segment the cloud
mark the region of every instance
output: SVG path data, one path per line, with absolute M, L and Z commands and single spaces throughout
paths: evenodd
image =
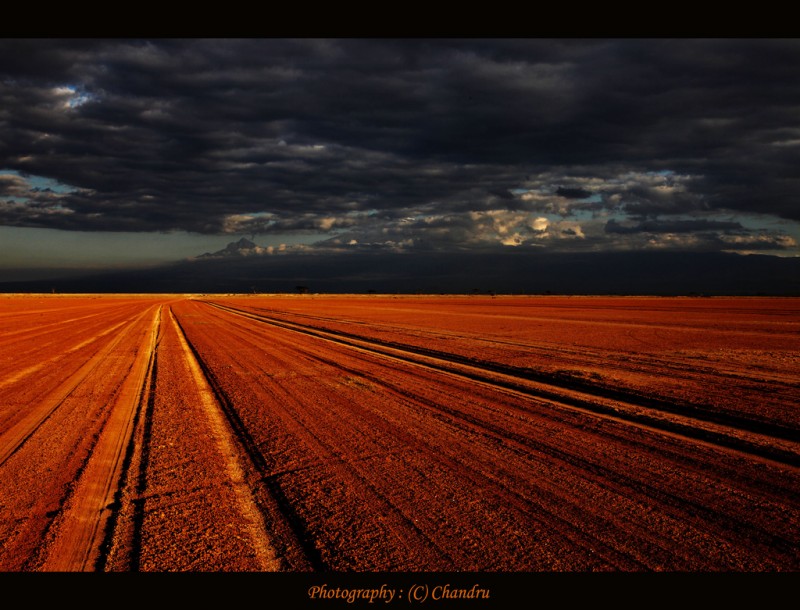
M 744 235 L 721 235 L 719 239 L 730 247 L 723 251 L 746 253 L 761 251 L 790 250 L 795 250 L 798 246 L 798 242 L 790 236 L 783 234 L 777 234 L 765 232 L 760 232 L 756 234 Z
M 319 233 L 322 243 L 402 249 L 525 248 L 627 248 L 644 232 L 661 244 L 672 234 L 675 247 L 730 247 L 730 240 L 709 241 L 709 235 L 778 235 L 757 227 L 724 226 L 737 214 L 800 222 L 796 113 L 800 105 L 800 44 L 795 40 L 733 39 L 441 40 L 293 39 L 5 40 L 0 48 L 0 225 L 94 231 L 186 231 L 209 234 Z M 36 191 L 22 176 L 39 176 L 72 188 L 63 192 Z M 776 237 L 776 247 L 793 248 Z
M 289 218 L 285 218 L 273 213 L 268 214 L 232 214 L 225 217 L 223 223 L 222 233 L 237 234 L 284 234 L 300 232 L 325 233 L 340 229 L 352 227 L 363 221 L 363 214 L 346 214 L 341 217 L 309 213 L 299 215 Z
M 717 251 L 747 253 L 758 251 L 770 251 L 775 253 L 796 251 L 798 244 L 794 238 L 778 230 L 748 229 L 738 222 L 730 221 L 713 221 L 705 219 L 692 219 L 648 220 L 634 223 L 630 222 L 622 223 L 611 218 L 605 225 L 604 231 L 612 235 L 618 249 L 666 249 L 696 251 Z
M 664 221 L 656 220 L 650 220 L 642 221 L 632 225 L 621 223 L 611 218 L 605 225 L 605 231 L 609 233 L 631 234 L 644 232 L 657 233 L 686 233 L 702 231 L 742 231 L 743 227 L 740 222 L 726 221 L 713 221 L 706 219 L 678 220 L 673 219 Z
M 0 174 L 0 197 L 23 198 L 31 194 L 31 188 L 27 180 L 20 176 L 11 174 Z
M 592 195 L 591 191 L 580 188 L 558 187 L 556 191 L 556 196 L 563 197 L 569 199 L 584 199 L 588 198 Z

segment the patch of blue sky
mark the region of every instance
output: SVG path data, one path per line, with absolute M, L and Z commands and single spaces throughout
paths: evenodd
M 84 91 L 73 85 L 65 85 L 60 89 L 67 91 L 69 95 L 69 97 L 66 103 L 69 108 L 76 108 L 88 102 L 94 98 L 94 96 L 88 92 Z
M 63 194 L 74 192 L 76 188 L 53 179 L 45 177 L 22 173 L 16 170 L 4 169 L 0 169 L 0 174 L 13 175 L 25 179 L 32 189 L 41 190 L 49 190 L 56 193 Z

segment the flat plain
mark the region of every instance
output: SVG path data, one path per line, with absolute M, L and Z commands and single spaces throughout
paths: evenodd
M 724 298 L 339 295 L 1 295 L 0 316 L 0 571 L 750 571 L 800 571 L 800 298 Z

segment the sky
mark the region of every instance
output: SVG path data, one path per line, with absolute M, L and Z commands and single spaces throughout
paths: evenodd
M 0 280 L 89 271 L 153 267 L 220 251 L 219 257 L 244 255 L 272 266 L 326 258 L 344 270 L 393 255 L 423 260 L 510 256 L 549 260 L 559 256 L 633 257 L 653 253 L 800 256 L 800 39 L 665 38 L 333 39 L 305 38 L 10 39 L 0 39 Z M 258 246 L 238 251 L 224 248 L 243 237 Z

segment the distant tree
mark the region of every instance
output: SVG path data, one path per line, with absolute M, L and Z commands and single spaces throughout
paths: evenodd
M 305 294 L 309 292 L 309 288 L 305 286 L 299 286 L 299 285 L 294 288 L 296 289 L 297 293 L 301 294 Z

